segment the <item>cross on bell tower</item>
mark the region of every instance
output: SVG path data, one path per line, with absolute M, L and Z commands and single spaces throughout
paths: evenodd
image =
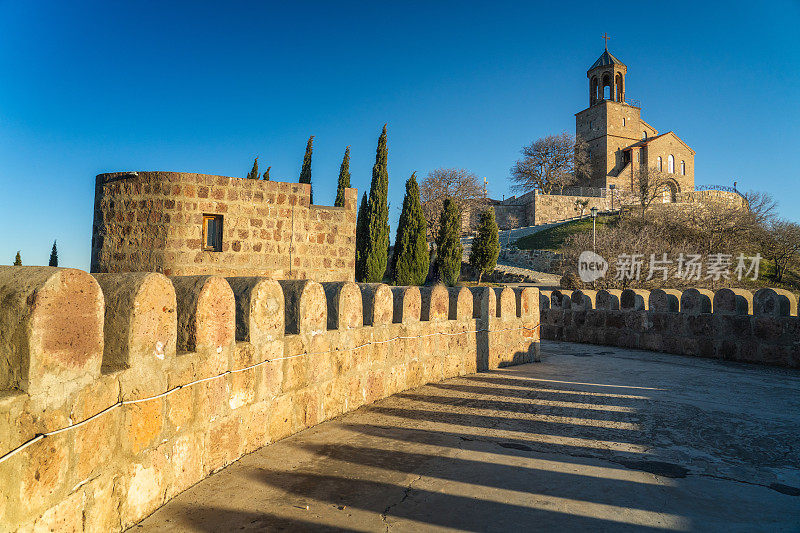
M 605 43 L 605 49 L 603 53 L 588 70 L 587 75 L 589 79 L 590 107 L 605 100 L 621 103 L 625 103 L 625 78 L 627 67 L 607 50 L 607 43 L 610 39 L 605 32 L 602 36 Z

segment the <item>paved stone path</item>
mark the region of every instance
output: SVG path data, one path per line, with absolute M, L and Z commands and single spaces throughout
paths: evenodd
M 188 490 L 137 526 L 135 531 L 294 531 L 317 530 L 376 531 L 466 530 L 471 531 L 796 531 L 800 530 L 800 372 L 647 352 L 568 343 L 542 342 L 542 362 L 457 378 L 401 393 L 261 449 Z

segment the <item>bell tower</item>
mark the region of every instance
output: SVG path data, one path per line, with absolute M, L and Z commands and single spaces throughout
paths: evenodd
M 604 34 L 606 45 L 602 54 L 591 66 L 586 73 L 589 83 L 589 106 L 584 110 L 576 114 L 576 140 L 586 149 L 586 156 L 589 166 L 579 184 L 583 186 L 606 188 L 613 183 L 616 187 L 621 186 L 621 173 L 629 163 L 630 153 L 624 150 L 641 139 L 643 127 L 638 106 L 631 106 L 626 101 L 626 65 L 608 51 L 607 44 L 608 37 Z M 654 131 L 647 125 L 648 132 Z
M 587 72 L 587 76 L 589 79 L 589 107 L 593 106 L 602 101 L 608 100 L 620 103 L 625 103 L 625 76 L 628 68 L 618 59 L 608 52 L 607 45 L 608 36 L 604 34 L 603 38 L 606 42 L 604 53 L 597 59 Z

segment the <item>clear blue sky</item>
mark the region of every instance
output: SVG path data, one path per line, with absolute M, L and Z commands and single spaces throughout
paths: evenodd
M 308 135 L 316 135 L 312 175 L 317 203 L 332 204 L 343 149 L 351 144 L 353 187 L 368 188 L 378 134 L 385 121 L 389 126 L 389 164 L 392 237 L 407 177 L 415 170 L 421 177 L 436 167 L 462 167 L 489 178 L 491 196 L 508 195 L 507 174 L 523 146 L 542 135 L 574 130 L 574 114 L 588 105 L 586 70 L 603 51 L 602 32 L 610 33 L 609 50 L 628 65 L 627 96 L 641 100 L 644 119 L 661 131 L 673 130 L 696 151 L 696 183 L 729 185 L 736 179 L 743 190 L 767 190 L 780 200 L 782 216 L 800 221 L 800 4 L 796 2 L 649 2 L 612 7 L 608 2 L 399 2 L 53 2 L 0 0 L 0 203 L 4 230 L 0 234 L 0 264 L 10 263 L 19 248 L 25 264 L 46 264 L 53 239 L 58 239 L 61 265 L 88 269 L 95 174 L 123 170 L 189 171 L 243 177 L 257 154 L 262 167 L 272 165 L 273 179 L 297 180 Z

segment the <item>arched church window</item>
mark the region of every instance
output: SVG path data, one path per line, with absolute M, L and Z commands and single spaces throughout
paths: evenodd
M 674 173 L 675 171 L 674 160 L 674 156 L 670 154 L 668 157 L 668 169 L 669 173 Z
M 642 139 L 645 140 L 647 139 L 647 134 L 646 130 L 644 130 L 642 135 Z
M 622 119 L 622 123 L 623 127 L 626 126 L 626 119 L 624 116 Z
M 686 170 L 685 161 L 682 160 L 680 163 L 680 171 L 681 175 L 686 175 Z
M 657 159 L 657 170 L 659 171 L 663 171 L 663 161 L 661 156 L 658 156 Z

